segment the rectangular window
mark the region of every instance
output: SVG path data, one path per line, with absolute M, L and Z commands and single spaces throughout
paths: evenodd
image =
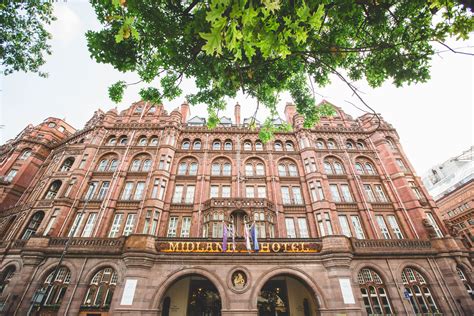
M 98 185 L 98 183 L 99 182 L 95 181 L 89 184 L 85 197 L 86 200 L 90 200 L 94 197 L 95 191 Z
M 266 198 L 266 187 L 264 186 L 258 186 L 257 189 L 257 197 L 260 198 Z
M 135 218 L 136 215 L 132 213 L 133 214 L 128 214 L 124 228 L 123 233 L 124 236 L 129 236 L 133 231 L 134 226 Z
M 160 186 L 160 179 L 155 179 L 153 185 L 151 197 L 152 198 L 156 199 L 158 196 L 158 194 Z
M 298 218 L 298 225 L 300 238 L 309 238 L 309 234 L 307 224 L 306 218 Z
M 316 190 L 315 184 L 314 182 L 310 182 L 309 184 L 311 197 L 313 202 L 318 201 L 318 196 Z
M 435 231 L 436 235 L 436 237 L 443 237 L 442 231 L 440 229 L 436 222 L 434 217 L 432 213 L 426 213 L 428 220 L 433 227 Z
M 145 182 L 141 182 L 143 181 L 137 183 L 134 195 L 134 200 L 140 200 L 142 199 L 145 186 Z
M 409 185 L 414 193 L 417 199 L 421 199 L 423 197 L 419 189 L 415 183 L 416 182 L 410 181 L 409 180 Z
M 383 238 L 386 239 L 391 239 L 391 236 L 387 227 L 383 216 L 381 215 L 376 215 L 376 220 L 381 232 Z
M 339 215 L 338 218 L 339 218 L 339 222 L 341 227 L 342 234 L 348 237 L 352 237 L 352 236 L 349 224 L 346 216 L 344 215 Z
M 285 186 L 284 186 L 282 187 L 281 188 L 282 200 L 283 204 L 291 204 L 290 194 L 289 192 L 289 188 Z
M 354 228 L 355 232 L 356 238 L 360 239 L 364 239 L 365 237 L 363 229 L 358 215 L 352 215 L 351 218 L 352 224 Z
M 79 228 L 81 225 L 83 217 L 83 213 L 77 213 L 70 231 L 69 232 L 68 237 L 77 237 L 79 234 Z
M 292 191 L 293 195 L 294 204 L 300 205 L 303 204 L 303 200 L 300 187 L 292 187 Z
M 194 201 L 195 186 L 192 186 L 188 185 L 186 190 L 185 203 L 186 204 L 192 204 Z
M 321 182 L 320 181 L 316 181 L 316 185 L 318 196 L 320 200 L 324 200 L 325 196 L 324 198 L 324 193 Z
M 175 203 L 181 203 L 182 201 L 182 199 L 184 187 L 183 185 L 176 185 L 175 187 L 175 191 L 174 193 L 172 202 Z
M 77 179 L 76 178 L 72 178 L 70 182 L 69 181 L 68 186 L 64 194 L 64 197 L 69 197 L 70 194 L 74 185 L 75 184 Z
M 134 183 L 132 182 L 126 182 L 125 185 L 124 190 L 123 190 L 121 199 L 124 200 L 129 200 L 131 199 Z
M 229 186 L 222 186 L 222 197 L 225 198 L 230 198 L 231 196 L 231 187 Z
M 191 217 L 183 217 L 182 222 L 181 233 L 181 237 L 189 237 L 190 233 L 191 221 Z
M 249 198 L 253 198 L 255 197 L 254 194 L 255 196 L 254 187 L 252 186 L 246 186 L 246 197 Z
M 108 191 L 110 184 L 110 182 L 108 181 L 103 181 L 97 196 L 98 201 L 99 200 L 103 200 L 105 197 Z
M 85 166 L 87 160 L 88 154 L 85 154 L 82 159 L 78 167 L 79 169 L 83 169 Z
M 342 184 L 340 187 L 342 192 L 342 196 L 343 196 L 345 202 L 353 202 L 353 200 L 350 191 L 349 186 L 346 184 Z
M 161 155 L 159 163 L 159 165 L 158 169 L 162 170 L 165 169 L 165 161 L 166 157 L 165 155 Z
M 364 191 L 365 189 L 366 196 L 369 202 L 376 202 L 375 196 L 373 191 L 371 185 L 367 184 L 364 184 Z
M 93 232 L 94 227 L 97 215 L 97 213 L 90 213 L 88 217 L 82 233 L 81 237 L 91 237 Z
M 310 173 L 311 172 L 310 165 L 308 157 L 307 159 L 304 159 L 304 161 L 305 169 L 306 173 Z
M 121 227 L 121 225 L 123 218 L 123 214 L 115 214 L 115 216 L 112 224 L 111 229 L 109 233 L 109 238 L 113 238 L 117 237 Z
M 163 201 L 165 192 L 166 186 L 166 180 L 162 179 L 161 182 L 161 186 L 160 191 L 158 195 L 158 199 Z
M 167 237 L 176 237 L 177 233 L 178 219 L 178 217 L 170 217 L 169 224 L 168 228 Z
M 381 202 L 388 202 L 388 200 L 381 185 L 379 184 L 375 184 L 375 190 L 377 194 L 378 200 Z
M 293 218 L 285 218 L 285 221 L 287 233 L 287 237 L 290 238 L 296 238 L 296 234 L 294 220 Z
M 212 184 L 210 191 L 210 198 L 215 198 L 219 197 L 219 186 L 213 185 Z
M 47 236 L 50 232 L 52 229 L 53 225 L 54 225 L 60 210 L 61 209 L 54 209 L 54 210 L 45 229 L 43 235 L 43 236 Z
M 156 229 L 158 225 L 159 215 L 159 211 L 147 210 L 145 220 L 143 232 L 143 234 L 147 234 L 154 235 L 156 234 Z
M 317 214 L 316 217 L 316 219 L 317 221 L 320 234 L 320 236 L 325 236 L 326 234 L 324 226 L 324 224 L 321 214 Z
M 11 170 L 10 170 L 5 178 L 5 181 L 10 182 L 11 182 L 16 175 L 18 171 L 18 170 L 13 169 Z
M 330 184 L 330 188 L 331 194 L 333 201 L 334 202 L 341 202 L 341 199 L 338 188 L 336 184 Z
M 213 223 L 212 232 L 212 237 L 215 238 L 222 238 L 223 236 L 223 222 L 215 222 Z
M 170 156 L 168 156 L 166 162 L 165 168 L 164 169 L 168 171 L 170 167 L 171 163 L 171 161 L 172 157 Z
M 315 172 L 316 170 L 316 165 L 315 160 L 314 158 L 310 158 L 310 170 L 311 172 Z
M 406 171 L 406 167 L 403 162 L 402 160 L 397 158 L 396 161 L 396 162 L 398 166 L 402 171 Z
M 326 231 L 328 235 L 333 235 L 333 232 L 330 218 L 329 213 L 324 213 L 324 219 L 326 226 Z
M 395 216 L 393 215 L 388 215 L 387 218 L 389 224 L 392 230 L 397 239 L 402 239 L 404 238 L 401 230 L 399 227 L 398 223 Z

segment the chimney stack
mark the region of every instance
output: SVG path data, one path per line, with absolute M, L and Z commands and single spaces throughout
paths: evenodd
M 238 102 L 237 102 L 234 109 L 234 113 L 235 125 L 236 123 L 239 127 L 240 125 L 240 121 L 241 117 L 240 110 L 240 106 Z
M 291 125 L 293 125 L 293 118 L 296 113 L 296 106 L 292 103 L 287 102 L 285 108 L 284 112 L 287 122 Z
M 189 106 L 187 102 L 187 100 L 184 100 L 183 104 L 181 105 L 180 112 L 182 116 L 182 123 L 185 124 L 187 120 L 187 117 L 189 113 Z

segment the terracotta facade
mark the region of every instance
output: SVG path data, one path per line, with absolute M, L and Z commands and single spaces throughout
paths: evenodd
M 39 143 L 32 137 L 22 135 L 0 148 L 1 174 L 7 177 L 13 169 L 18 170 L 10 180 L 0 183 L 1 288 L 0 299 L 3 314 L 22 315 L 29 313 L 75 315 L 186 315 L 186 308 L 172 297 L 180 294 L 173 287 L 183 280 L 198 284 L 211 284 L 218 298 L 221 315 L 264 315 L 264 288 L 271 282 L 285 282 L 290 307 L 284 307 L 293 315 L 366 315 L 380 310 L 380 314 L 441 313 L 445 315 L 470 315 L 474 310 L 471 287 L 472 254 L 457 237 L 452 237 L 438 216 L 436 204 L 427 193 L 404 153 L 395 129 L 382 119 L 378 122 L 368 114 L 355 120 L 338 108 L 335 117 L 324 118 L 312 129 L 303 129 L 303 119 L 289 103 L 285 109 L 286 120 L 293 125 L 293 132 L 277 133 L 274 140 L 264 144 L 258 138 L 258 130 L 252 132 L 240 118 L 240 105 L 236 105 L 234 122 L 224 117 L 219 127 L 209 131 L 200 117 L 188 118 L 189 106 L 185 104 L 168 114 L 163 107 L 140 102 L 123 111 L 96 112 L 83 129 L 76 131 L 67 124 L 67 132 Z M 245 227 L 254 226 L 259 237 L 260 252 L 245 249 Z M 227 252 L 221 251 L 224 225 L 235 232 L 236 250 L 230 237 Z M 293 294 L 299 286 L 306 291 L 299 302 Z M 44 126 L 57 126 L 61 120 L 47 119 Z M 28 147 L 34 154 L 20 158 Z M 48 296 L 38 301 L 41 292 Z

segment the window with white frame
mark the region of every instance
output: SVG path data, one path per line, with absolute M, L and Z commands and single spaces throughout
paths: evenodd
M 306 218 L 300 217 L 297 219 L 298 221 L 299 237 L 302 238 L 309 238 L 309 233 L 308 229 L 307 222 Z
M 404 237 L 402 232 L 394 215 L 387 215 L 387 220 L 391 229 L 393 233 L 397 239 L 403 239 Z
M 155 199 L 163 200 L 166 186 L 166 180 L 157 178 L 157 179 L 154 180 L 151 197 Z
M 171 216 L 173 217 L 170 217 L 168 227 L 167 237 L 176 237 L 177 235 L 177 230 L 179 217 L 175 216 Z
M 366 195 L 368 201 L 371 202 L 376 202 L 375 194 L 374 193 L 370 184 L 363 184 Z
M 56 221 L 59 214 L 60 210 L 61 209 L 57 208 L 55 209 L 54 209 L 46 227 L 43 233 L 43 236 L 48 236 L 51 231 Z
M 340 187 L 342 195 L 343 200 L 346 202 L 353 202 L 353 199 L 350 191 L 349 186 L 348 184 L 341 184 Z
M 417 199 L 422 199 L 423 197 L 423 195 L 422 195 L 420 190 L 414 181 L 409 181 L 409 185 L 415 195 Z
M 443 237 L 443 234 L 436 221 L 432 213 L 427 212 L 426 215 L 429 222 L 432 226 L 435 232 L 437 238 L 442 237 Z
M 179 236 L 184 237 L 188 237 L 190 236 L 191 218 L 192 217 L 184 217 L 182 218 L 181 235 Z
M 144 181 L 140 181 L 136 183 L 136 188 L 135 190 L 133 199 L 136 200 L 140 200 L 142 199 L 145 187 L 145 183 Z
M 86 192 L 85 198 L 86 200 L 90 200 L 93 199 L 96 190 L 98 186 L 98 182 L 96 181 L 92 181 L 94 182 L 90 182 L 88 188 Z
M 96 220 L 97 216 L 97 213 L 89 213 L 89 214 L 87 218 L 86 224 L 85 224 L 82 232 L 81 237 L 91 237 L 92 235 Z
M 421 315 L 436 314 L 440 312 L 437 306 L 425 279 L 417 270 L 410 268 L 405 268 L 402 273 L 401 278 L 405 288 L 405 292 L 408 294 L 408 298 L 412 306 L 414 314 Z
M 127 183 L 126 181 L 122 194 L 121 199 L 124 200 L 129 200 L 131 199 L 134 186 L 134 183 L 129 181 Z
M 380 184 L 375 184 L 374 187 L 375 187 L 375 191 L 377 195 L 377 198 L 379 202 L 388 202 L 388 200 L 383 189 L 382 185 Z
M 288 217 L 286 218 L 285 219 L 286 228 L 287 234 L 287 238 L 297 238 L 296 233 L 294 219 L 289 217 Z
M 97 200 L 103 200 L 105 197 L 108 191 L 110 185 L 110 181 L 103 181 L 97 195 Z
M 383 238 L 386 239 L 391 239 L 391 237 L 390 233 L 383 216 L 381 215 L 376 215 L 376 220 L 381 232 Z
M 131 213 L 127 215 L 127 217 L 123 231 L 123 235 L 125 236 L 129 236 L 133 231 L 133 227 L 134 228 L 136 214 L 132 213 Z
M 316 214 L 316 218 L 321 236 L 332 235 L 333 231 L 329 213 L 325 212 L 323 213 Z
M 360 219 L 358 215 L 351 215 L 351 221 L 354 228 L 355 233 L 355 237 L 359 239 L 364 239 L 365 237 L 364 232 Z
M 108 238 L 114 238 L 119 236 L 119 234 L 121 227 L 124 214 L 120 213 L 116 213 L 118 214 L 115 214 L 112 224 L 109 234 Z
M 346 215 L 339 215 L 338 218 L 339 218 L 339 222 L 341 229 L 342 234 L 348 237 L 352 237 L 352 235 L 348 220 L 347 219 Z
M 68 234 L 68 237 L 78 237 L 79 235 L 79 227 L 81 226 L 83 218 L 84 213 L 77 213 L 70 230 Z
M 143 234 L 156 235 L 157 231 L 158 224 L 160 216 L 160 212 L 157 210 L 151 210 L 151 209 L 146 211 L 144 226 L 143 230 Z

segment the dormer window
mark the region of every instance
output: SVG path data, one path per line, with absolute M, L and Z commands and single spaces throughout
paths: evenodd
M 56 123 L 52 122 L 49 122 L 48 125 L 48 127 L 52 128 L 56 127 Z

